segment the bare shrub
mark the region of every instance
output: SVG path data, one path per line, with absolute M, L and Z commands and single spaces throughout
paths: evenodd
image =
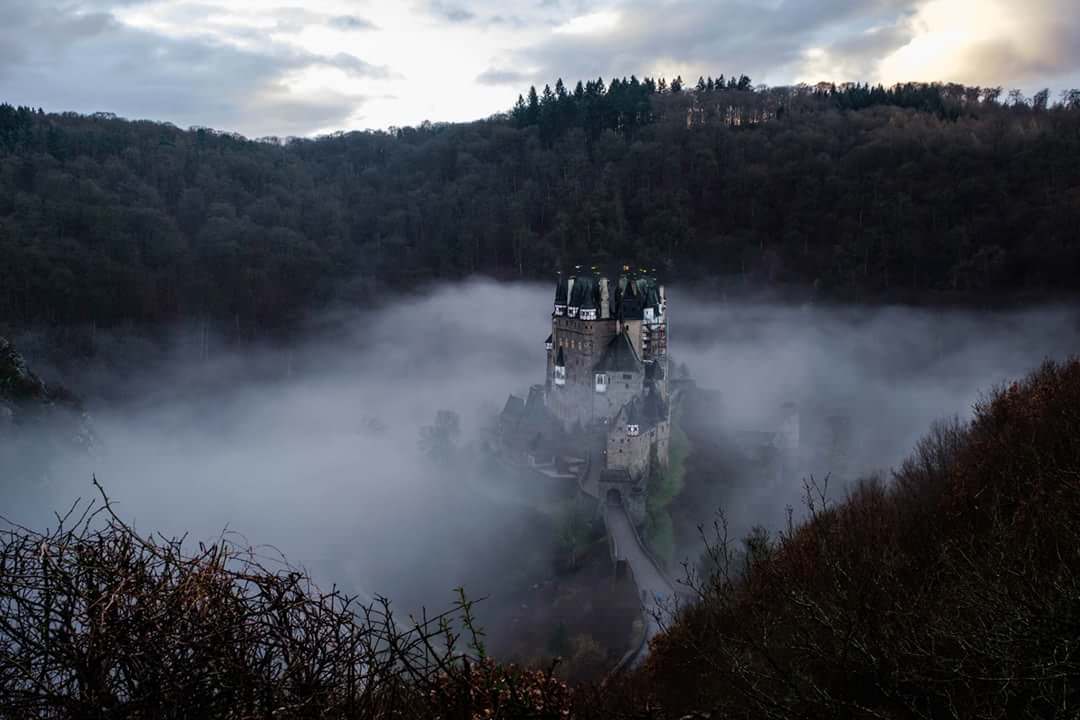
M 9 523 L 0 533 L 0 718 L 221 718 L 558 717 L 566 702 L 566 687 L 547 673 L 497 665 L 485 657 L 481 634 L 475 627 L 471 602 L 462 594 L 448 613 L 400 621 L 385 598 L 366 604 L 336 588 L 321 591 L 303 571 L 225 536 L 188 554 L 184 538 L 142 537 L 118 518 L 102 492 L 103 503 L 80 503 L 58 518 L 56 528 L 42 533 Z

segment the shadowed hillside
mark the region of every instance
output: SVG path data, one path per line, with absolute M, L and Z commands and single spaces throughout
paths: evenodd
M 684 613 L 670 633 L 657 641 L 645 676 L 657 699 L 674 717 L 683 711 L 719 709 L 724 717 L 1065 717 L 1080 709 L 1080 435 L 1080 361 L 1048 363 L 1024 380 L 998 390 L 978 405 L 971 424 L 938 423 L 889 482 L 867 478 L 840 503 L 829 502 L 821 483 L 808 486 L 809 521 L 773 538 L 755 532 L 737 548 L 726 539 L 721 522 L 710 540 L 711 577 L 696 584 L 701 602 Z
M 182 130 L 167 124 L 0 106 L 0 318 L 15 326 L 38 322 L 108 326 L 123 322 L 212 321 L 235 337 L 259 336 L 288 325 L 307 310 L 336 300 L 367 303 L 386 290 L 479 273 L 504 278 L 548 278 L 556 267 L 586 258 L 635 262 L 731 292 L 762 286 L 857 300 L 1000 299 L 1071 292 L 1080 268 L 1080 92 L 1050 104 L 1046 95 L 1002 103 L 999 90 L 937 85 L 753 88 L 747 78 L 686 89 L 629 79 L 534 94 L 508 114 L 469 124 L 432 124 L 383 132 L 352 132 L 311 140 L 260 142 L 203 129 Z

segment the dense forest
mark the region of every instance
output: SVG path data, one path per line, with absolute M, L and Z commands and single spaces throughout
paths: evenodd
M 287 326 L 305 310 L 335 301 L 369 302 L 381 292 L 479 273 L 504 278 L 547 278 L 558 267 L 576 262 L 630 259 L 685 282 L 708 281 L 723 291 L 749 287 L 799 288 L 819 296 L 859 301 L 1040 296 L 1071 290 L 1080 267 L 1080 91 L 1065 92 L 1057 99 L 954 85 L 756 87 L 741 77 L 697 82 L 620 79 L 532 90 L 507 113 L 469 124 L 435 124 L 307 139 L 249 139 L 200 127 L 184 130 L 165 124 L 0 105 L 0 316 L 10 324 L 155 324 L 197 319 L 214 321 L 240 336 L 255 336 Z

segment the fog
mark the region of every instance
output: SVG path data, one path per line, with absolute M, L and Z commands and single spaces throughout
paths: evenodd
M 936 419 L 970 419 L 974 404 L 1003 383 L 1020 378 L 1046 359 L 1063 359 L 1080 350 L 1080 315 L 1075 308 L 1058 306 L 999 312 L 931 309 L 805 306 L 716 302 L 682 298 L 676 291 L 672 299 L 671 357 L 686 364 L 698 385 L 719 390 L 722 396 L 714 430 L 719 433 L 740 429 L 776 429 L 776 412 L 785 401 L 798 406 L 802 450 L 785 477 L 730 478 L 725 484 L 733 487 L 717 496 L 737 534 L 758 523 L 774 530 L 784 525 L 787 506 L 803 510 L 803 480 L 813 477 L 820 484 L 829 479 L 829 499 L 839 501 L 852 480 L 875 473 L 887 479 Z M 847 465 L 835 467 L 813 446 L 827 442 L 829 419 L 839 416 L 848 420 Z
M 45 479 L 28 480 L 23 468 L 0 468 L 4 515 L 17 522 L 41 527 L 77 497 L 92 497 L 91 474 L 95 474 L 117 505 L 118 512 L 140 529 L 212 540 L 226 527 L 256 544 L 271 544 L 313 572 L 318 581 L 415 605 L 444 606 L 457 584 L 487 595 L 548 573 L 552 534 L 526 503 L 517 501 L 520 487 L 496 477 L 478 478 L 478 464 L 461 461 L 477 455 L 505 398 L 544 380 L 544 340 L 550 330 L 551 287 L 477 281 L 439 288 L 420 298 L 398 300 L 378 311 L 354 309 L 322 318 L 309 339 L 290 348 L 233 349 L 191 327 L 163 346 L 99 332 L 97 360 L 75 367 L 50 365 L 33 335 L 13 338 L 39 376 L 62 381 L 86 398 L 98 444 L 91 454 L 73 452 L 56 458 Z M 763 428 L 783 401 L 799 403 L 802 434 L 808 439 L 825 416 L 843 414 L 852 419 L 852 468 L 841 480 L 897 465 L 935 418 L 968 415 L 980 392 L 1025 373 L 1047 357 L 1062 358 L 1079 347 L 1080 327 L 1075 310 L 1054 308 L 990 314 L 893 308 L 863 309 L 720 302 L 699 298 L 676 287 L 669 291 L 670 352 L 675 365 L 684 363 L 698 385 L 721 392 L 715 431 Z M 739 526 L 777 523 L 785 505 L 798 505 L 801 475 L 830 473 L 829 467 L 798 467 L 792 477 L 743 488 L 722 498 Z M 419 432 L 443 408 L 461 415 L 458 462 L 433 464 L 418 449 Z

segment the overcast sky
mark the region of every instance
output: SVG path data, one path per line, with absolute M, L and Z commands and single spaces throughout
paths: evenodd
M 101 0 L 0 0 L 0 100 L 54 110 L 110 111 L 126 117 L 166 120 L 181 126 L 204 125 L 253 136 L 315 134 L 328 131 L 474 119 L 507 109 L 528 84 L 613 75 L 680 75 L 693 82 L 700 75 L 747 73 L 758 83 L 776 85 L 796 82 L 942 80 L 1020 88 L 1029 93 L 1046 85 L 1056 90 L 1080 85 L 1080 13 L 1074 0 L 323 0 Z

